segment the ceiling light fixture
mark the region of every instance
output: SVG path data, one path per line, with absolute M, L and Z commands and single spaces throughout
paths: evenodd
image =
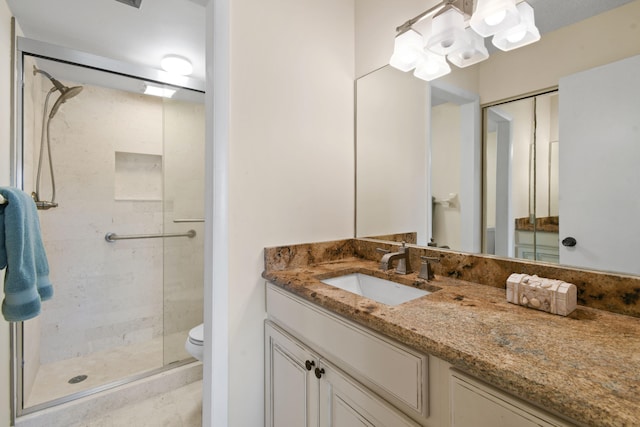
M 193 66 L 189 60 L 183 57 L 176 55 L 166 55 L 161 61 L 161 65 L 162 69 L 169 73 L 173 74 L 184 75 L 188 75 L 192 74 L 193 70 Z
M 156 86 L 148 84 L 145 84 L 145 89 L 144 94 L 161 97 L 170 98 L 176 93 L 176 89 L 172 89 L 160 86 Z
M 394 67 L 406 72 L 415 68 L 414 76 L 426 80 L 432 80 L 451 72 L 447 60 L 458 67 L 466 67 L 487 59 L 489 55 L 484 43 L 484 37 L 493 35 L 493 44 L 500 49 L 509 50 L 524 46 L 540 39 L 540 34 L 535 25 L 533 8 L 527 2 L 522 2 L 516 6 L 516 0 L 443 0 L 442 2 L 419 15 L 407 21 L 396 29 L 397 33 L 394 45 L 394 51 L 389 63 Z

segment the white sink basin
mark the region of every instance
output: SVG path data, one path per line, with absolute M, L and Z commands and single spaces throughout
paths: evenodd
M 398 305 L 431 293 L 427 291 L 403 285 L 387 280 L 360 273 L 353 273 L 345 275 L 322 280 L 320 280 L 324 283 L 387 305 Z

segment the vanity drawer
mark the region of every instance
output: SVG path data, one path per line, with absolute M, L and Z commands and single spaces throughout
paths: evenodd
M 267 312 L 269 317 L 314 350 L 366 386 L 396 406 L 415 417 L 424 418 L 428 417 L 428 360 L 427 356 L 384 337 L 302 299 L 267 282 Z

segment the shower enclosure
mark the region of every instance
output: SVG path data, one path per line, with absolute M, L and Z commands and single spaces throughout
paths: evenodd
M 161 81 L 135 77 L 129 70 L 116 72 L 55 60 L 56 55 L 42 54 L 53 50 L 68 58 L 69 51 L 22 39 L 22 66 L 23 90 L 20 104 L 22 112 L 21 136 L 16 146 L 15 184 L 29 193 L 37 191 L 38 212 L 54 290 L 54 298 L 44 303 L 40 316 L 14 326 L 14 380 L 19 416 L 195 360 L 183 349 L 189 330 L 203 321 L 204 107 L 202 90 L 180 86 L 172 99 L 142 94 L 147 85 L 163 86 Z M 58 99 L 53 108 L 45 108 L 50 94 Z

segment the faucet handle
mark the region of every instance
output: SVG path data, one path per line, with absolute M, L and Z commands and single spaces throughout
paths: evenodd
M 381 248 L 376 248 L 376 250 L 377 252 L 385 254 L 390 253 L 390 250 L 385 249 Z
M 418 277 L 428 281 L 434 278 L 434 275 L 430 265 L 429 261 L 440 262 L 440 258 L 434 257 L 420 256 L 421 260 L 423 260 L 420 271 Z

